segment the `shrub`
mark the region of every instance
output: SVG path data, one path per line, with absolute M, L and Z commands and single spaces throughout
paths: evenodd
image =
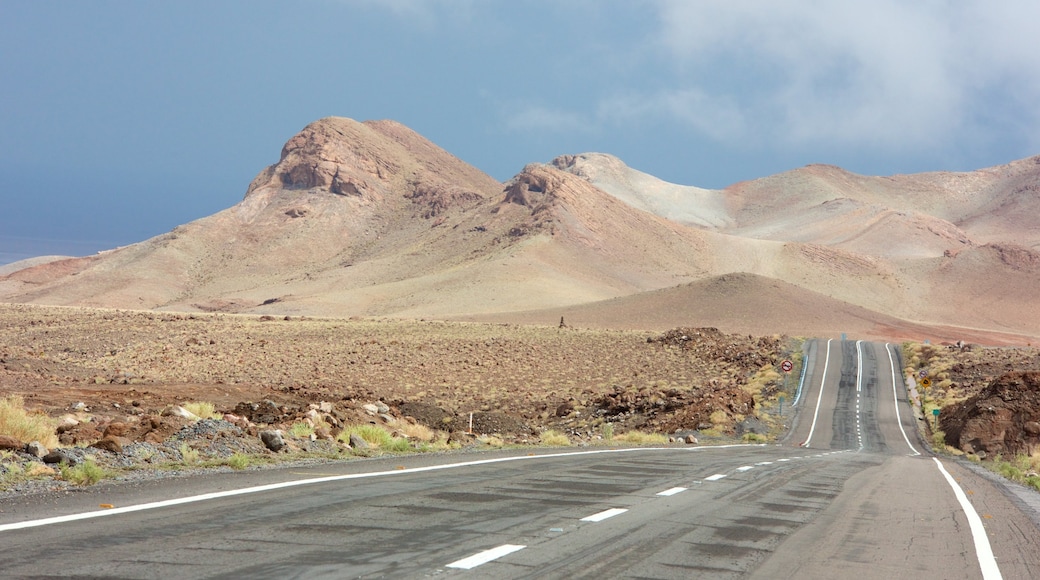
M 542 445 L 551 446 L 569 446 L 570 444 L 569 438 L 565 435 L 554 430 L 547 430 L 541 434 L 540 439 Z
M 629 431 L 616 438 L 619 440 L 633 444 L 659 444 L 668 443 L 668 438 L 662 434 L 652 433 L 647 433 L 639 431 Z
M 76 485 L 92 485 L 105 478 L 111 475 L 109 472 L 97 464 L 92 460 L 88 459 L 74 466 L 70 466 L 66 463 L 61 463 L 61 475 L 62 479 Z
M 315 427 L 307 422 L 297 422 L 290 427 L 289 432 L 292 436 L 302 438 L 310 437 L 315 431 Z
M 0 433 L 14 437 L 24 442 L 38 441 L 49 448 L 57 447 L 59 443 L 55 431 L 57 426 L 57 422 L 43 414 L 26 411 L 22 397 L 15 396 L 0 400 Z
M 477 437 L 477 440 L 482 443 L 494 447 L 500 447 L 504 446 L 504 442 L 501 438 L 491 435 L 482 435 Z
M 415 424 L 404 422 L 397 430 L 411 440 L 426 442 L 432 442 L 437 436 L 437 432 L 424 425 L 416 423 Z
M 372 446 L 383 450 L 397 452 L 408 451 L 412 449 L 409 441 L 404 438 L 395 438 L 387 431 L 381 427 L 369 424 L 361 424 L 346 427 L 338 436 L 338 440 L 342 442 L 349 442 L 350 435 L 354 434 L 360 437 Z
M 225 464 L 235 470 L 241 470 L 247 468 L 252 462 L 250 456 L 242 453 L 236 452 L 225 460 Z
M 182 442 L 178 449 L 181 455 L 182 462 L 189 465 L 197 463 L 199 459 L 199 451 L 190 447 L 186 442 Z
M 223 414 L 216 412 L 215 405 L 209 402 L 190 402 L 182 405 L 182 407 L 202 419 L 223 419 Z
M 751 443 L 764 443 L 768 441 L 768 438 L 764 435 L 756 433 L 750 432 L 746 432 L 742 438 L 744 442 Z
M 614 440 L 614 427 L 612 423 L 604 423 L 601 427 L 601 433 L 604 440 L 608 442 Z

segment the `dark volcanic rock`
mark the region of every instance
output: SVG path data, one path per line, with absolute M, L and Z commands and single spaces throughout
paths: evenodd
M 1013 372 L 1002 375 L 977 395 L 966 400 L 943 409 L 940 415 L 940 427 L 945 433 L 946 443 L 967 453 L 974 453 L 991 457 L 999 454 L 1004 456 L 1030 452 L 1040 444 L 1040 379 L 1040 372 Z

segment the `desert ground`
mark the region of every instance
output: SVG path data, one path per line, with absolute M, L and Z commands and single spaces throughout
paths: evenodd
M 51 461 L 94 461 L 115 477 L 223 464 L 234 454 L 260 458 L 346 458 L 384 452 L 378 448 L 362 449 L 343 434 L 360 425 L 376 425 L 397 441 L 397 452 L 526 444 L 608 444 L 608 439 L 683 444 L 737 439 L 763 441 L 783 437 L 787 414 L 780 416 L 779 397 L 793 398 L 799 367 L 787 378 L 778 368 L 784 359 L 800 363 L 800 337 L 727 334 L 712 328 L 677 327 L 666 331 L 608 330 L 562 326 L 385 319 L 353 319 L 139 311 L 0 304 L 0 399 L 20 398 L 25 409 L 52 422 Z M 931 369 L 935 382 L 930 401 L 956 402 L 981 391 L 995 379 L 1012 371 L 1040 371 L 1040 356 L 1035 348 L 918 345 L 907 364 Z M 26 466 L 43 465 L 41 458 L 17 447 L 31 442 L 19 441 L 1 456 L 7 494 L 66 484 L 56 469 L 38 468 L 26 477 Z M 212 403 L 214 414 L 201 419 L 177 414 L 194 403 Z M 284 446 L 273 451 L 260 436 L 275 429 L 284 435 Z

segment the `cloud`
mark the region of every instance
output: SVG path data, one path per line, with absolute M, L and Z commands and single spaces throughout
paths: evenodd
M 1040 97 L 1040 55 L 1032 28 L 1040 17 L 1040 5 L 1024 0 L 997 3 L 881 0 L 868 3 L 822 0 L 729 2 L 725 0 L 671 1 L 657 3 L 659 27 L 654 40 L 672 62 L 674 95 L 694 95 L 689 107 L 672 106 L 676 119 L 687 123 L 700 117 L 683 113 L 698 110 L 698 103 L 723 103 L 726 118 L 744 120 L 729 123 L 733 132 L 752 126 L 760 127 L 766 139 L 808 144 L 833 143 L 905 148 L 933 145 L 963 133 L 985 131 L 986 109 L 996 98 L 1006 104 L 1016 102 L 1030 123 L 1020 130 L 1035 133 L 1039 119 L 1030 106 Z M 708 134 L 728 124 L 703 126 L 693 123 Z M 653 101 L 661 95 L 647 95 Z
M 650 120 L 667 123 L 676 120 L 700 133 L 718 141 L 735 141 L 746 133 L 746 124 L 742 111 L 726 96 L 713 96 L 697 89 L 667 90 L 652 94 L 634 94 L 606 97 L 600 103 L 597 110 L 597 120 L 604 124 L 620 124 L 628 122 L 643 122 Z
M 593 129 L 595 123 L 585 115 L 576 112 L 546 107 L 541 105 L 519 104 L 508 106 L 509 110 L 505 122 L 506 127 L 511 130 L 521 132 L 554 132 L 563 133 L 589 131 Z

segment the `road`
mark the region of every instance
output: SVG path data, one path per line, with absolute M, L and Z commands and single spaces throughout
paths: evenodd
M 1040 533 L 1027 508 L 987 478 L 947 458 L 931 458 L 920 443 L 900 376 L 896 346 L 848 341 L 818 341 L 810 346 L 807 373 L 789 436 L 781 445 L 642 449 L 591 449 L 577 452 L 523 451 L 380 459 L 304 468 L 242 472 L 120 486 L 108 485 L 60 496 L 0 504 L 0 577 L 222 578 L 418 578 L 427 576 L 481 578 L 836 578 L 1040 578 Z

